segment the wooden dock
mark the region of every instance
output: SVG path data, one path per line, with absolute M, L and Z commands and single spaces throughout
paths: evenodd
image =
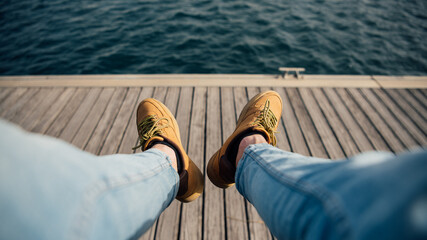
M 233 131 L 239 113 L 250 98 L 261 91 L 273 89 L 281 95 L 284 106 L 277 139 L 279 148 L 307 155 L 325 158 L 339 159 L 362 152 L 376 150 L 399 152 L 414 148 L 427 146 L 427 77 L 386 77 L 362 76 L 322 76 L 312 77 L 305 75 L 303 80 L 279 80 L 275 76 L 253 75 L 121 75 L 93 76 L 48 76 L 0 77 L 0 117 L 15 123 L 27 130 L 60 138 L 86 151 L 99 155 L 119 153 L 133 153 L 132 148 L 137 142 L 135 112 L 138 102 L 149 97 L 153 97 L 165 103 L 175 115 L 180 126 L 183 144 L 192 159 L 206 173 L 207 161 Z M 243 199 L 234 187 L 225 191 L 214 187 L 206 177 L 205 193 L 196 201 L 186 204 L 175 201 L 160 217 L 151 229 L 143 235 L 142 239 L 274 239 L 252 205 Z

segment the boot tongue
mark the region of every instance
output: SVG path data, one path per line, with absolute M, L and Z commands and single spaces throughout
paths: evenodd
M 146 142 L 143 148 L 144 150 L 144 151 L 148 149 L 148 148 L 153 142 L 164 141 L 164 138 L 160 136 L 155 136 L 153 137 L 146 141 Z

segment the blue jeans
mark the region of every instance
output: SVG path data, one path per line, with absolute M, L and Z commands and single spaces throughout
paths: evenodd
M 138 236 L 148 229 L 175 197 L 179 186 L 179 179 L 167 156 L 160 151 L 152 149 L 143 153 L 127 155 L 114 155 L 98 157 L 80 150 L 62 141 L 44 136 L 26 133 L 13 125 L 0 120 L 0 239 L 125 239 Z M 426 153 L 412 153 L 396 157 L 387 153 L 372 153 L 360 155 L 347 161 L 333 161 L 307 157 L 283 151 L 265 144 L 250 145 L 238 165 L 236 176 L 236 187 L 256 208 L 275 236 L 280 239 L 307 238 L 327 238 L 334 239 L 355 238 L 378 239 L 416 237 L 427 233 L 427 194 Z
M 427 151 L 422 151 L 402 154 L 397 156 L 390 153 L 378 152 L 365 153 L 346 160 L 337 161 L 308 157 L 293 153 L 283 151 L 267 144 L 256 144 L 246 148 L 244 154 L 238 165 L 236 175 L 236 186 L 239 192 L 254 205 L 260 215 L 274 235 L 279 239 L 426 239 L 427 235 Z
M 179 176 L 172 167 L 169 158 L 161 151 L 153 149 L 137 154 L 103 156 L 99 157 L 85 152 L 57 139 L 25 132 L 15 126 L 0 120 L 0 239 L 126 239 L 138 236 L 150 228 L 161 213 L 175 198 L 179 185 Z

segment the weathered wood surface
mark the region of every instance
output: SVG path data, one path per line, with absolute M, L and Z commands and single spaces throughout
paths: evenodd
M 124 74 L 108 75 L 110 74 L 92 75 L 59 75 L 13 76 L 0 76 L 0 87 L 56 87 L 60 86 L 65 87 L 145 87 L 149 86 L 188 87 L 237 87 L 235 86 L 246 87 L 250 86 L 255 87 L 330 87 L 361 88 L 409 88 L 413 89 L 420 88 L 427 88 L 427 76 L 383 76 L 361 75 L 304 75 L 302 79 L 297 72 L 297 76 L 289 75 L 284 79 L 277 74 Z M 288 68 L 294 70 L 300 70 L 303 68 Z
M 283 111 L 278 130 L 278 147 L 285 150 L 318 157 L 337 159 L 372 150 L 379 150 L 401 152 L 411 148 L 427 146 L 427 98 L 425 89 L 361 89 L 329 88 L 235 87 L 124 87 L 66 88 L 62 87 L 50 88 L 0 88 L 0 117 L 15 123 L 30 131 L 57 137 L 89 152 L 100 155 L 119 153 L 133 153 L 132 147 L 138 142 L 135 120 L 135 111 L 140 101 L 149 97 L 153 97 L 164 102 L 176 117 L 180 127 L 183 146 L 205 175 L 208 160 L 233 131 L 241 110 L 251 97 L 262 91 L 271 89 L 277 91 L 283 99 Z M 151 228 L 140 238 L 149 240 L 154 239 L 274 239 L 253 206 L 242 197 L 234 187 L 224 191 L 211 184 L 206 176 L 205 192 L 197 201 L 187 204 L 174 201 Z

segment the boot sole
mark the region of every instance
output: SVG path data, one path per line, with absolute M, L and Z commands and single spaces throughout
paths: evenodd
M 220 177 L 218 168 L 217 171 L 215 171 L 214 166 L 214 161 L 218 154 L 218 152 L 216 152 L 211 158 L 208 163 L 207 172 L 207 174 L 211 182 L 216 186 L 223 189 L 228 188 L 234 185 L 236 183 L 227 183 Z M 218 174 L 217 172 L 218 170 Z
M 188 197 L 184 199 L 177 199 L 180 201 L 186 203 L 191 202 L 197 199 L 201 194 L 201 193 L 196 192 L 194 193 Z

